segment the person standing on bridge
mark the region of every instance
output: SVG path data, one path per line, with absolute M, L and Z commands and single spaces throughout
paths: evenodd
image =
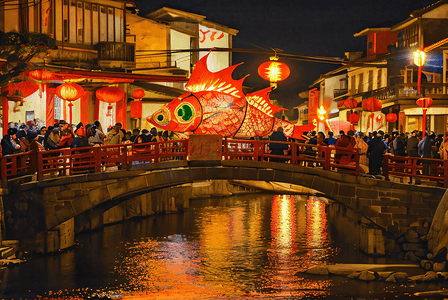
M 107 145 L 111 145 L 120 144 L 124 136 L 121 130 L 122 126 L 122 124 L 120 123 L 116 123 L 114 127 L 112 127 L 110 131 L 107 133 L 106 142 L 105 144 Z
M 407 155 L 413 157 L 419 157 L 418 152 L 418 148 L 419 140 L 417 136 L 418 131 L 416 130 L 415 130 L 411 133 L 412 135 L 408 140 L 406 145 Z
M 376 135 L 378 134 L 375 130 L 373 133 L 373 138 L 369 141 L 368 145 L 367 156 L 369 159 L 369 174 L 374 175 L 380 175 L 382 174 L 381 170 L 383 162 L 383 156 L 386 150 L 386 147 L 380 135 Z
M 288 150 L 288 145 L 286 144 L 274 143 L 269 143 L 269 149 L 271 150 L 270 154 L 275 155 L 284 155 L 284 150 Z M 283 128 L 282 127 L 278 127 L 277 131 L 273 132 L 271 136 L 270 135 L 269 140 L 274 141 L 278 141 L 285 142 L 288 140 L 287 139 L 283 132 Z M 274 157 L 276 158 L 270 158 L 271 163 L 272 162 L 285 162 L 285 160 L 286 159 Z
M 335 147 L 351 149 L 353 149 L 356 143 L 355 139 L 353 138 L 354 132 L 351 130 L 348 131 L 348 135 L 345 135 L 345 131 L 341 130 L 339 132 L 339 137 L 335 143 Z M 346 151 L 338 149 L 336 150 L 335 159 L 336 163 L 340 163 L 345 164 L 349 162 L 352 155 L 348 155 Z

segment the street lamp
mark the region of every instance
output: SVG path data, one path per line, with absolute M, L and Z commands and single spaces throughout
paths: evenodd
M 414 64 L 418 66 L 418 89 L 417 91 L 419 95 L 421 92 L 421 80 L 422 66 L 424 65 L 426 57 L 426 53 L 423 51 L 419 49 L 413 53 L 414 55 Z
M 321 107 L 317 110 L 318 119 L 317 120 L 317 131 L 319 131 L 319 123 L 321 123 L 325 124 L 326 117 L 326 113 L 327 113 L 323 106 L 319 106 Z

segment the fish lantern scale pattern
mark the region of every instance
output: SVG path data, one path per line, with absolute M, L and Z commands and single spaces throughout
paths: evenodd
M 274 115 L 283 109 L 271 104 L 269 98 L 270 88 L 245 95 L 242 89 L 242 83 L 247 76 L 238 80 L 232 79 L 232 72 L 238 65 L 229 67 L 217 72 L 208 71 L 207 62 L 209 53 L 198 61 L 186 86 L 187 93 L 175 99 L 162 107 L 152 115 L 146 118 L 149 123 L 163 130 L 178 132 L 209 134 L 218 134 L 224 137 L 248 137 L 263 136 L 275 130 L 280 126 L 284 128 L 284 134 L 289 137 L 300 138 L 304 132 L 315 128 L 312 124 L 300 126 L 278 119 Z

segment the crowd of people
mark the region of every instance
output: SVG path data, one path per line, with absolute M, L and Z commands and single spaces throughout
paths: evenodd
M 34 122 L 12 126 L 8 130 L 1 141 L 2 156 L 34 150 L 47 150 L 93 146 L 140 143 L 176 140 L 180 138 L 176 133 L 167 131 L 159 131 L 155 128 L 129 131 L 124 130 L 121 123 L 117 123 L 105 133 L 99 121 L 89 124 L 80 123 L 76 125 L 71 125 L 61 120 L 52 126 L 38 128 Z M 376 175 L 382 175 L 383 154 L 388 153 L 398 156 L 407 156 L 448 160 L 448 133 L 445 137 L 441 134 L 437 135 L 433 132 L 427 132 L 422 139 L 422 132 L 415 130 L 407 134 L 395 132 L 390 135 L 380 130 L 367 134 L 350 130 L 346 134 L 342 129 L 336 138 L 332 132 L 327 133 L 311 131 L 303 135 L 303 140 L 293 140 L 299 143 L 304 143 L 306 150 L 301 154 L 312 156 L 320 155 L 313 146 L 323 146 L 330 145 L 350 149 L 359 149 L 359 163 L 369 167 L 369 174 Z M 271 143 L 269 147 L 271 154 L 279 156 L 283 155 L 290 150 L 287 144 Z M 288 141 L 281 126 L 268 137 L 271 141 Z M 344 165 L 350 161 L 350 155 L 335 153 L 335 160 Z M 428 176 L 431 172 L 430 164 L 422 162 L 422 173 Z M 284 162 L 284 158 L 272 157 L 271 161 Z
M 96 147 L 104 145 L 143 143 L 173 140 L 180 138 L 173 132 L 163 131 L 159 131 L 154 127 L 149 131 L 146 129 L 134 129 L 133 132 L 124 130 L 121 123 L 117 123 L 105 133 L 99 121 L 96 121 L 92 124 L 86 124 L 80 123 L 76 125 L 69 125 L 65 120 L 60 120 L 52 126 L 47 127 L 43 126 L 39 128 L 31 121 L 25 124 L 11 126 L 1 140 L 1 150 L 3 156 L 30 151 L 35 149 L 42 150 L 50 150 L 66 148 L 74 148 L 91 146 Z
M 295 142 L 302 143 L 309 146 L 301 154 L 310 156 L 323 155 L 322 153 L 317 153 L 316 148 L 311 145 L 322 146 L 327 146 L 332 145 L 349 149 L 359 149 L 359 163 L 369 167 L 369 174 L 376 176 L 382 174 L 383 157 L 386 152 L 398 156 L 407 156 L 448 160 L 448 132 L 445 137 L 441 134 L 436 135 L 434 132 L 426 132 L 424 139 L 421 131 L 414 130 L 410 133 L 402 133 L 394 132 L 390 135 L 380 130 L 365 134 L 361 132 L 355 132 L 351 129 L 347 133 L 340 129 L 339 134 L 336 138 L 333 132 L 328 133 L 312 131 L 308 132 L 303 135 L 304 140 L 294 140 Z M 273 141 L 288 141 L 281 127 L 268 138 Z M 287 145 L 276 144 L 271 145 L 271 154 L 282 155 L 282 152 L 287 152 Z M 336 162 L 343 164 L 349 163 L 350 159 L 350 155 L 338 154 L 336 150 L 335 158 Z M 425 175 L 431 175 L 430 164 L 424 161 L 422 163 L 422 173 Z M 275 161 L 285 161 L 277 158 Z

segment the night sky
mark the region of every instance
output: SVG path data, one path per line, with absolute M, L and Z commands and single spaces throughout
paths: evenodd
M 163 7 L 168 7 L 206 16 L 206 20 L 227 26 L 240 31 L 233 39 L 233 48 L 258 49 L 267 49 L 275 48 L 282 49 L 285 53 L 311 56 L 344 57 L 344 52 L 355 51 L 363 51 L 366 43 L 365 38 L 361 37 L 356 38 L 352 35 L 368 28 L 392 26 L 406 19 L 414 11 L 429 6 L 437 0 L 368 0 L 346 1 L 324 0 L 237 0 L 222 1 L 210 0 L 185 0 L 181 1 L 165 0 L 138 0 L 134 2 L 140 10 L 139 15 L 144 16 L 148 13 Z M 289 78 L 278 84 L 278 89 L 271 94 L 271 99 L 276 99 L 285 107 L 291 109 L 303 101 L 298 95 L 301 92 L 308 90 L 309 86 L 322 74 L 341 66 L 339 65 L 281 59 L 281 61 L 287 63 L 292 71 Z M 233 63 L 245 62 L 235 70 L 234 75 L 236 80 L 247 74 L 251 75 L 244 81 L 244 85 L 259 89 L 268 87 L 269 83 L 261 78 L 257 73 L 258 66 L 265 61 L 269 60 L 269 55 L 233 53 Z

